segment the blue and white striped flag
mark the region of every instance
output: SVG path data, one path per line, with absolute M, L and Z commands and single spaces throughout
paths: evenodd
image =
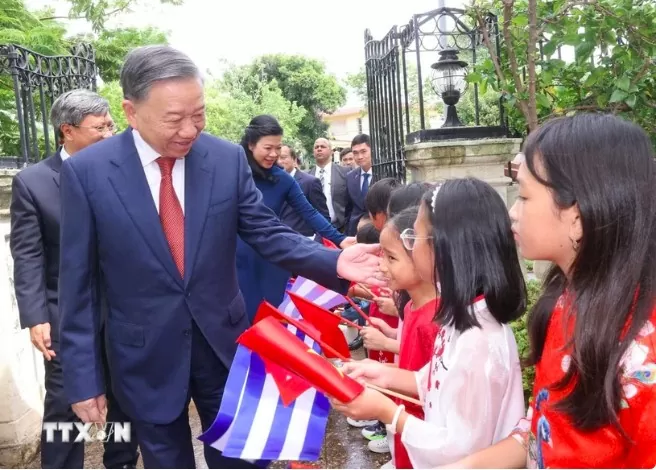
M 312 281 L 302 277 L 298 277 L 289 291 L 294 293 L 324 308 L 329 310 L 337 306 L 348 303 L 345 297 Z M 300 317 L 300 314 L 291 300 L 289 296 L 286 294 L 279 308 L 281 312 L 295 319 Z
M 239 344 L 227 381 L 219 412 L 213 424 L 199 439 L 205 443 L 223 452 L 224 456 L 257 462 L 265 467 L 270 460 L 317 460 L 321 453 L 330 407 L 327 397 L 313 388 L 308 388 L 289 406 L 284 405 L 274 378 L 265 368 L 265 364 L 259 356 Z M 344 297 L 304 278 L 298 278 L 290 290 L 328 309 L 345 302 Z M 287 325 L 288 329 L 315 351 L 321 353 L 320 346 L 292 325 Z M 286 294 L 279 310 L 295 318 L 300 317 L 298 312 Z

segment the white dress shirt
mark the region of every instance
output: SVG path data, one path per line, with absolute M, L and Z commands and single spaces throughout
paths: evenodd
M 60 150 L 60 156 L 62 160 L 63 161 L 64 161 L 69 158 L 70 158 L 70 154 L 67 151 L 63 145 Z
M 291 172 L 289 174 L 294 178 L 297 171 L 296 167 L 295 169 L 294 167 Z
M 323 177 L 324 181 L 323 188 L 323 192 L 326 198 L 327 205 L 331 221 L 335 223 L 335 214 L 332 201 L 331 183 L 332 173 L 332 163 L 328 163 L 323 169 L 321 167 L 317 165 L 315 173 L 315 177 L 321 179 L 321 171 L 323 170 Z
M 153 199 L 158 212 L 159 212 L 159 197 L 161 178 L 161 173 L 160 168 L 156 160 L 161 156 L 147 143 L 143 140 L 138 131 L 132 129 L 132 133 L 137 151 L 140 158 Z M 182 157 L 175 162 L 172 172 L 172 179 L 174 190 L 184 213 L 185 209 L 185 163 Z

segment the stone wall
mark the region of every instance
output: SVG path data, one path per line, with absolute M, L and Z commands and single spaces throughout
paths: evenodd
M 494 187 L 509 208 L 513 205 L 517 197 L 518 186 L 510 181 L 504 174 L 507 162 L 511 161 L 520 152 L 522 139 L 500 138 L 471 140 L 450 140 L 412 144 L 406 146 L 406 180 L 411 181 L 438 181 L 451 178 L 474 177 L 484 180 Z M 541 262 L 534 262 L 534 274 L 540 280 L 549 267 L 549 263 Z M 521 267 L 525 269 L 524 262 Z
M 0 170 L 0 336 L 0 467 L 11 468 L 26 466 L 38 453 L 44 395 L 43 381 L 44 369 L 42 355 L 31 345 L 28 330 L 21 330 L 13 285 L 13 261 L 10 253 L 9 242 L 10 223 L 9 218 L 9 205 L 11 197 L 11 182 L 16 170 Z

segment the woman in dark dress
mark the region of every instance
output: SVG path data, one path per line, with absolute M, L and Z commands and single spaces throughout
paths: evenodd
M 264 202 L 278 217 L 285 202 L 300 214 L 309 226 L 317 233 L 343 248 L 355 242 L 353 238 L 347 238 L 336 230 L 307 200 L 295 179 L 277 164 L 282 144 L 283 129 L 274 117 L 267 115 L 261 115 L 252 119 L 243 136 L 241 144 L 245 151 L 255 184 L 262 194 Z M 291 273 L 265 260 L 243 241 L 239 239 L 237 251 L 237 264 L 239 284 L 245 300 L 247 313 L 252 321 L 260 303 L 265 300 L 277 307 L 283 300 L 285 289 Z

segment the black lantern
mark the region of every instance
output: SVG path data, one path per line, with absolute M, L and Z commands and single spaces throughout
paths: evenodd
M 445 122 L 442 127 L 458 127 L 463 126 L 457 115 L 455 106 L 467 87 L 466 76 L 468 63 L 459 59 L 457 49 L 444 49 L 439 52 L 440 58 L 437 62 L 431 65 L 432 70 L 431 85 L 435 93 L 442 98 L 447 107 L 447 113 Z

